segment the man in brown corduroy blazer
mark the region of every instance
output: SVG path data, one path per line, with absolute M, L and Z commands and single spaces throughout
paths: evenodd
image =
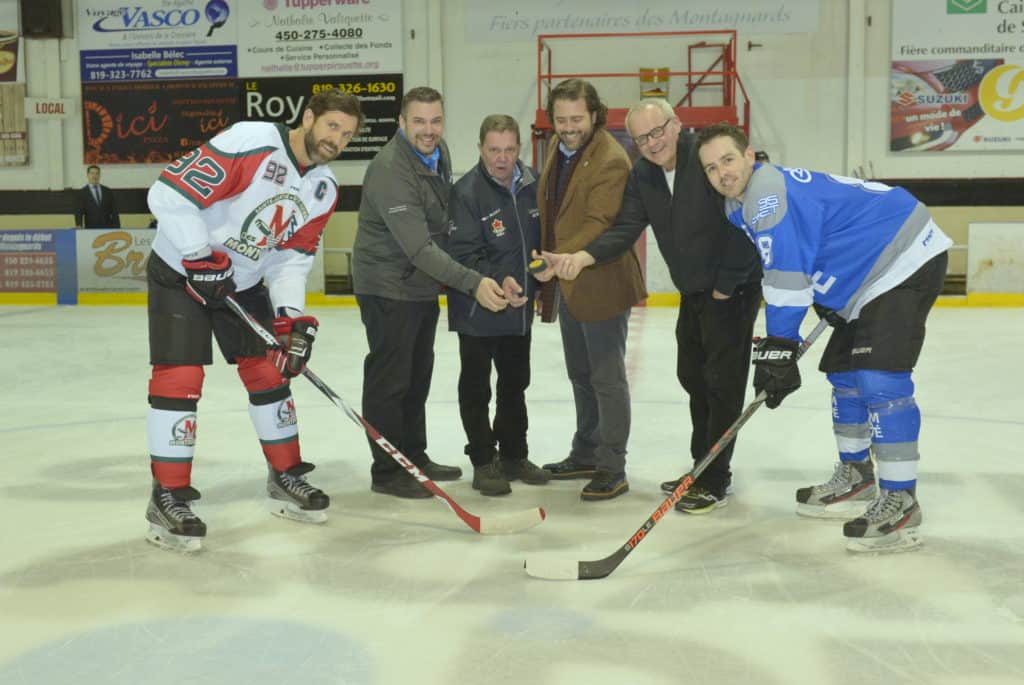
M 625 368 L 625 350 L 630 309 L 646 296 L 638 258 L 632 249 L 615 259 L 587 270 L 574 281 L 551 280 L 552 268 L 538 275 L 544 282 L 541 295 L 542 321 L 559 319 L 567 372 L 572 385 L 576 410 L 576 428 L 569 456 L 561 462 L 545 465 L 555 479 L 591 478 L 580 495 L 585 500 L 608 500 L 629 491 L 624 466 L 630 423 L 630 400 Z M 591 83 L 574 78 L 558 84 L 549 94 L 547 112 L 555 131 L 538 185 L 538 203 L 541 218 L 542 250 L 569 254 L 583 248 L 612 225 L 618 212 L 631 166 L 627 153 L 604 128 L 608 112 Z

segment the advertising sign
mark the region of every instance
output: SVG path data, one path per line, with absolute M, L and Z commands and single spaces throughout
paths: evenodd
M 402 71 L 402 0 L 362 0 L 358 2 L 331 0 L 267 0 L 260 2 L 246 3 L 240 22 L 238 50 L 240 77 L 307 76 L 329 74 L 397 73 Z
M 57 253 L 53 231 L 0 231 L 0 292 L 55 292 L 57 288 L 58 271 L 57 266 Z
M 237 73 L 237 5 L 226 0 L 135 0 L 130 4 L 112 0 L 79 2 L 79 35 L 81 82 L 214 78 L 234 77 Z
M 402 74 L 374 74 L 329 77 L 249 79 L 243 80 L 242 119 L 280 122 L 290 127 L 298 125 L 309 97 L 322 90 L 333 88 L 352 93 L 360 99 L 365 118 L 364 127 L 339 157 L 346 160 L 372 159 L 380 149 L 397 131 L 397 117 L 403 92 Z
M 20 38 L 19 23 L 19 4 L 17 0 L 0 0 L 0 83 L 11 82 L 24 82 L 23 42 Z
M 156 232 L 156 229 L 86 229 L 76 231 L 76 242 L 78 285 L 79 292 L 85 293 L 146 292 L 146 264 Z
M 916 151 L 971 151 L 1024 149 L 1024 2 L 1004 0 L 933 0 L 924 3 L 893 2 L 892 56 L 890 84 L 890 149 L 895 152 Z
M 707 31 L 736 30 L 745 33 L 784 33 L 813 32 L 818 31 L 820 0 L 689 0 L 683 3 L 676 0 L 650 0 L 640 3 L 627 3 L 620 0 L 519 0 L 514 3 L 486 2 L 465 2 L 463 9 L 465 20 L 465 38 L 467 42 L 482 43 L 531 41 L 541 34 L 588 34 L 675 31 Z
M 167 163 L 193 149 L 240 119 L 238 88 L 235 80 L 201 80 L 197 81 L 159 81 L 128 83 L 119 82 L 82 84 L 85 163 Z

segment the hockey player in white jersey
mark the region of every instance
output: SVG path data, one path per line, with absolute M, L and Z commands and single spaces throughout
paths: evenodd
M 923 345 L 926 318 L 942 287 L 951 241 L 935 224 L 926 208 L 905 190 L 858 179 L 756 163 L 744 132 L 733 125 L 721 124 L 702 129 L 698 138 L 700 160 L 712 186 L 726 198 L 725 210 L 731 222 L 748 234 L 763 259 L 767 336 L 756 343 L 754 389 L 767 393 L 766 406 L 774 408 L 801 384 L 796 361 L 800 324 L 811 305 L 835 327 L 819 367 L 832 385 L 833 424 L 840 460 L 831 478 L 823 484 L 796 490 L 798 514 L 830 518 L 853 518 L 843 525 L 848 549 L 855 551 L 892 551 L 915 548 L 920 544 L 921 511 L 916 495 L 920 419 L 911 374 Z
M 324 229 L 338 199 L 337 183 L 327 163 L 336 158 L 359 130 L 363 117 L 357 97 L 334 90 L 319 93 L 310 99 L 299 126 L 290 130 L 274 123 L 239 122 L 169 165 L 150 189 L 147 202 L 159 225 L 148 265 L 148 309 L 151 374 L 147 428 L 153 485 L 146 517 L 151 526 L 146 539 L 164 548 L 197 552 L 206 533 L 205 523 L 192 511 L 190 503 L 200 497 L 190 481 L 197 425 L 196 414 L 204 377 L 203 367 L 212 363 L 211 333 L 228 363 L 234 364 L 249 395 L 249 413 L 269 469 L 267 488 L 273 514 L 305 522 L 325 522 L 329 498 L 304 478 L 315 466 L 301 459 L 295 409 L 288 380 L 301 373 L 310 355 L 318 325 L 316 318 L 304 314 L 306 281 Z M 266 345 L 223 303 L 231 294 L 282 341 L 283 350 L 268 353 Z

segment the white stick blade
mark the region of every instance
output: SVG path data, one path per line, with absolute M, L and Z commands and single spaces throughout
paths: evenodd
M 545 559 L 527 559 L 524 565 L 526 573 L 532 577 L 551 580 L 579 580 L 579 562 L 562 559 Z
M 547 516 L 542 507 L 533 509 L 506 515 L 499 515 L 495 516 L 489 515 L 480 517 L 480 534 L 489 535 L 495 535 L 510 534 L 524 531 L 539 525 Z

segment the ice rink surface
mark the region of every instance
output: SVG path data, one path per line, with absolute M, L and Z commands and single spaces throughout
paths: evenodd
M 370 493 L 368 445 L 359 429 L 303 379 L 294 380 L 304 457 L 320 466 L 309 479 L 332 496 L 329 522 L 315 527 L 274 518 L 264 511 L 265 465 L 248 416 L 246 394 L 234 370 L 220 360 L 207 370 L 192 481 L 204 496 L 195 509 L 210 527 L 203 552 L 190 558 L 160 550 L 143 541 L 150 480 L 145 434 L 148 366 L 144 307 L 0 308 L 2 378 L 0 514 L 0 685 L 336 684 L 391 683 L 657 684 L 702 683 L 755 685 L 902 683 L 938 685 L 1020 685 L 1024 680 L 1024 378 L 1017 352 L 1024 337 L 1024 312 L 1018 309 L 939 308 L 932 312 L 923 358 L 915 374 L 923 419 L 920 484 L 925 545 L 920 551 L 884 557 L 846 552 L 839 523 L 798 518 L 794 513 L 794 489 L 828 479 L 835 460 L 827 382 L 814 369 L 825 341 L 811 348 L 803 365 L 804 387 L 776 410 L 761 409 L 739 434 L 731 505 L 704 517 L 670 512 L 610 578 L 592 581 L 541 581 L 524 575 L 525 558 L 599 559 L 616 551 L 663 500 L 657 483 L 689 469 L 686 398 L 675 379 L 674 308 L 636 310 L 631 320 L 628 357 L 634 405 L 628 460 L 631 493 L 610 502 L 580 502 L 581 480 L 534 487 L 515 483 L 510 497 L 486 498 L 474 492 L 456 403 L 457 341 L 441 319 L 427 422 L 431 457 L 466 469 L 463 480 L 440 485 L 466 509 L 483 515 L 544 506 L 549 518 L 537 528 L 510 537 L 475 535 L 437 499 L 408 501 Z M 565 457 L 575 424 L 557 326 L 537 325 L 533 344 L 533 382 L 529 390 L 531 458 L 540 464 Z M 322 324 L 310 367 L 358 410 L 365 339 L 356 308 L 312 309 Z

